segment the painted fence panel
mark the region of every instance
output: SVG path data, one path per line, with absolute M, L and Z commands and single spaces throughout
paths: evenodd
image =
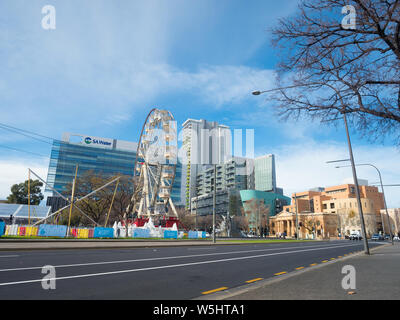
M 96 227 L 95 229 L 94 227 L 94 232 L 93 237 L 96 238 L 113 238 L 114 236 L 114 229 L 112 228 Z
M 18 235 L 18 225 L 8 225 L 7 224 L 6 229 L 5 235 L 14 236 Z
M 67 230 L 67 226 L 61 225 L 48 225 L 44 224 L 39 226 L 38 233 L 39 236 L 43 236 L 47 237 L 51 236 L 60 237 L 65 237 Z
M 150 231 L 146 229 L 142 229 L 136 228 L 133 230 L 133 237 L 136 238 L 149 238 L 150 236 Z
M 193 239 L 197 239 L 199 234 L 198 233 L 197 231 L 189 231 L 188 234 L 188 238 Z
M 87 229 L 78 229 L 78 238 L 82 238 L 87 239 L 89 234 L 89 230 Z
M 172 238 L 177 239 L 178 237 L 178 231 L 165 230 L 164 233 L 164 237 L 165 239 L 170 238 Z
M 4 235 L 5 231 L 6 227 L 5 229 L 5 222 L 0 222 L 0 236 Z
M 71 228 L 70 233 L 72 236 L 76 238 L 77 236 L 77 230 L 79 229 L 75 228 Z
M 27 226 L 25 232 L 25 236 L 37 236 L 38 231 L 38 227 Z
M 18 235 L 21 236 L 25 236 L 26 231 L 26 227 L 25 226 L 22 226 L 18 227 Z

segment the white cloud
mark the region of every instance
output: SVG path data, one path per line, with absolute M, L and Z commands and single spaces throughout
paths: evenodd
M 327 161 L 334 160 L 349 159 L 347 144 L 328 141 L 320 142 L 316 142 L 312 139 L 308 139 L 299 144 L 287 145 L 272 151 L 276 156 L 277 182 L 279 186 L 284 188 L 285 194 L 290 195 L 295 192 L 301 192 L 316 187 L 323 187 L 332 186 L 344 183 L 350 179 L 352 180 L 351 167 L 338 169 L 334 168 L 339 165 L 346 165 L 349 163 L 335 164 L 326 164 Z M 356 163 L 369 163 L 378 167 L 381 172 L 384 184 L 400 184 L 400 174 L 398 171 L 398 165 L 400 162 L 400 153 L 395 147 L 391 147 L 368 145 L 370 146 L 354 146 L 353 150 Z M 388 207 L 400 207 L 400 187 L 385 187 L 385 193 Z M 371 167 L 365 167 L 357 166 L 357 175 L 359 179 L 367 179 L 370 184 L 380 181 L 376 170 Z

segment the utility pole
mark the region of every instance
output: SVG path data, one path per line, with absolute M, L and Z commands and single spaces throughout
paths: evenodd
M 383 182 L 382 181 L 382 177 L 379 169 L 375 166 L 370 164 L 370 166 L 374 167 L 377 171 L 379 176 L 381 187 L 384 203 L 387 219 L 389 231 L 390 236 L 391 240 L 391 244 L 394 245 L 393 235 L 391 226 L 390 221 L 390 219 L 387 207 L 386 200 L 384 192 Z M 384 222 L 382 219 L 382 223 L 384 226 Z
M 215 231 L 216 225 L 216 172 L 217 166 L 218 165 L 214 164 L 214 177 L 213 194 L 213 234 L 212 236 L 214 245 L 216 242 L 216 229 Z
M 195 230 L 198 231 L 197 226 L 197 202 L 198 200 L 196 196 L 195 205 Z
M 298 215 L 297 199 L 297 195 L 295 192 L 295 203 L 296 219 L 296 240 L 300 239 L 299 238 L 299 230 Z

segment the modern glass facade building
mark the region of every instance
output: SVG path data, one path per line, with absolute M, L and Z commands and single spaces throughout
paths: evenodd
M 254 163 L 255 190 L 270 192 L 277 192 L 276 181 L 275 160 L 275 156 L 271 154 L 272 155 L 266 155 L 261 157 L 255 158 Z
M 134 164 L 136 156 L 137 143 L 113 139 L 95 137 L 75 134 L 65 133 L 61 141 L 54 141 L 50 158 L 47 183 L 61 193 L 65 192 L 68 184 L 72 183 L 75 173 L 76 165 L 78 165 L 78 177 L 86 172 L 91 170 L 95 173 L 100 173 L 109 176 L 120 174 L 133 177 L 134 171 Z M 178 164 L 172 194 L 172 199 L 178 206 L 180 203 L 181 166 Z M 46 191 L 52 191 L 49 187 Z
M 268 192 L 253 190 L 241 190 L 240 193 L 241 200 L 245 211 L 248 214 L 249 230 L 255 231 L 257 228 L 257 224 L 259 220 L 257 216 L 257 208 L 252 207 L 252 201 L 255 201 L 269 209 L 268 217 L 273 217 L 283 210 L 283 207 L 291 204 L 291 198 L 276 193 Z

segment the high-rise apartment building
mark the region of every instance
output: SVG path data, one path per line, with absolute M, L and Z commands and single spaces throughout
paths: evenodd
M 213 164 L 222 164 L 231 157 L 231 134 L 228 126 L 218 124 L 218 122 L 212 122 L 204 120 L 198 120 L 188 119 L 183 123 L 182 138 L 182 147 L 179 156 L 183 159 L 182 170 L 181 197 L 184 201 L 186 208 L 190 208 L 191 202 L 191 198 L 196 196 L 197 190 L 197 176 L 203 169 Z
M 229 212 L 232 216 L 234 210 L 240 212 L 240 195 L 238 191 L 248 189 L 248 170 L 253 167 L 253 159 L 239 158 L 235 157 L 223 164 L 216 165 L 206 169 L 197 175 L 197 182 L 196 197 L 191 197 L 191 210 L 198 215 L 205 215 L 212 214 L 213 210 L 214 186 L 216 191 L 216 213 L 219 214 L 225 215 Z

